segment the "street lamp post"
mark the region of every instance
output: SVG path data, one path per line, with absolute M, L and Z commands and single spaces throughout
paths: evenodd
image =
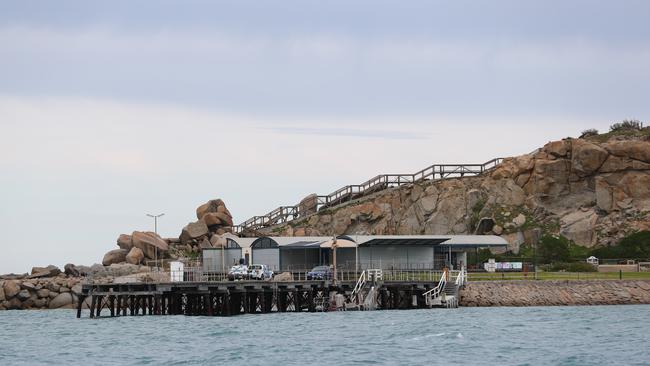
M 337 272 L 336 253 L 337 247 L 338 247 L 337 243 L 337 239 L 338 238 L 334 237 L 332 243 L 332 249 L 333 269 L 334 270 L 333 275 L 333 283 L 336 287 L 337 281 Z
M 160 213 L 162 214 L 155 215 L 149 214 L 147 214 L 145 215 L 154 219 L 154 231 L 157 236 L 157 219 L 160 217 L 164 216 L 164 213 Z M 154 245 L 156 269 L 157 267 L 158 269 L 157 256 L 157 247 L 155 246 Z

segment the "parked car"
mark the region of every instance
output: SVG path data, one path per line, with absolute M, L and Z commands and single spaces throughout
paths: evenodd
M 329 280 L 333 278 L 333 271 L 331 267 L 329 266 L 317 266 L 313 268 L 312 269 L 312 270 L 307 273 L 307 280 Z
M 241 264 L 243 265 L 238 265 L 232 266 L 228 273 L 228 279 L 232 281 L 234 280 L 238 280 L 247 279 L 248 277 L 248 270 L 249 272 L 248 266 Z
M 275 273 L 269 269 L 267 265 L 261 264 L 253 264 L 249 266 L 248 273 L 248 278 L 255 280 L 264 280 L 271 279 Z

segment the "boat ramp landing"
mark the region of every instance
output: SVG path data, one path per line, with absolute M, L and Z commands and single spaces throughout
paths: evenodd
M 81 318 L 83 304 L 90 297 L 90 318 L 105 316 L 174 315 L 230 316 L 234 315 L 279 312 L 301 312 L 367 310 L 409 309 L 458 306 L 458 290 L 465 284 L 466 271 L 442 271 L 435 282 L 430 275 L 426 280 L 385 280 L 382 270 L 364 270 L 356 281 L 296 281 L 282 282 L 260 281 L 233 281 L 106 284 L 84 284 L 77 308 L 77 318 Z

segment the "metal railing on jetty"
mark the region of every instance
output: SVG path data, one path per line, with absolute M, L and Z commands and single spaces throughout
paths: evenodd
M 383 270 L 383 280 L 393 282 L 438 282 L 444 273 L 442 271 L 428 270 L 424 269 L 420 270 L 396 269 Z M 183 282 L 210 282 L 233 281 L 228 278 L 228 273 L 219 271 L 207 271 L 200 267 L 186 267 L 181 271 L 171 272 L 170 278 L 182 279 Z M 356 270 L 340 269 L 335 272 L 337 280 L 343 282 L 353 282 L 357 281 L 363 270 Z M 280 281 L 308 281 L 308 274 L 309 270 L 304 269 L 302 270 L 288 270 L 281 273 L 291 273 L 291 280 L 285 277 Z M 331 280 L 335 277 L 332 272 L 326 279 Z M 275 281 L 273 278 L 269 280 Z
M 434 164 L 413 174 L 385 174 L 376 176 L 361 184 L 345 186 L 327 195 L 316 195 L 315 211 L 330 207 L 389 188 L 396 187 L 406 184 L 411 184 L 429 180 L 437 180 L 480 175 L 494 168 L 502 162 L 503 158 L 496 158 L 481 164 Z M 232 228 L 237 234 L 247 230 L 255 230 L 291 221 L 308 215 L 314 212 L 301 212 L 301 205 L 281 206 L 264 215 L 253 217 Z

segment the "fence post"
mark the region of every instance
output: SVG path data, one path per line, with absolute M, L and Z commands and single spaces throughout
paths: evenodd
M 619 280 L 622 280 L 622 271 L 620 268 L 619 273 Z

